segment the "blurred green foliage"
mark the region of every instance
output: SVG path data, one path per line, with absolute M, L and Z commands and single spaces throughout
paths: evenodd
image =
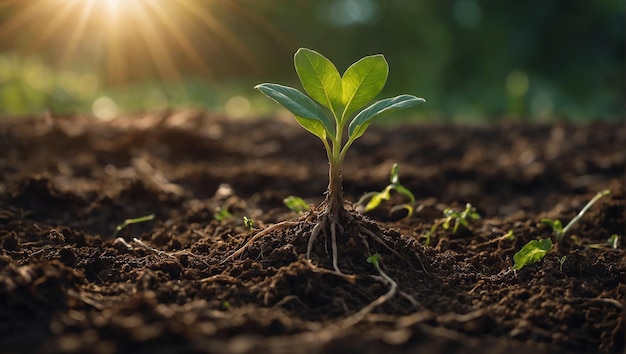
M 315 48 L 336 63 L 340 72 L 356 59 L 370 54 L 383 53 L 389 62 L 392 77 L 381 96 L 390 96 L 405 92 L 425 97 L 429 103 L 416 113 L 432 119 L 467 121 L 507 118 L 532 120 L 567 119 L 572 120 L 623 119 L 625 106 L 624 43 L 624 2 L 620 0 L 568 0 L 509 2 L 490 0 L 457 0 L 437 1 L 415 0 L 216 0 L 194 3 L 212 16 L 195 17 L 173 5 L 188 0 L 165 1 L 171 21 L 164 20 L 155 10 L 146 9 L 147 17 L 152 16 L 154 30 L 169 55 L 155 55 L 137 32 L 138 24 L 124 28 L 123 59 L 125 77 L 111 75 L 110 52 L 114 50 L 101 34 L 105 21 L 87 21 L 71 58 L 64 57 L 62 48 L 76 33 L 75 19 L 81 12 L 65 17 L 65 26 L 45 26 L 54 17 L 37 19 L 41 25 L 4 27 L 27 9 L 27 2 L 0 3 L 0 115 L 28 114 L 49 111 L 57 113 L 88 112 L 114 104 L 121 112 L 162 110 L 168 107 L 198 106 L 243 116 L 269 113 L 278 107 L 267 104 L 252 88 L 253 84 L 267 81 L 298 85 L 293 70 L 292 55 L 298 47 Z M 203 62 L 192 61 L 172 30 L 175 26 Z M 164 75 L 160 63 L 166 60 L 176 69 L 176 77 Z

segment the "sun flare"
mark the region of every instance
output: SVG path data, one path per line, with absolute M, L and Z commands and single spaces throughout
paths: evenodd
M 253 32 L 262 33 L 277 38 L 277 43 L 288 43 L 269 23 L 238 2 L 209 0 L 201 2 L 193 0 L 34 0 L 27 2 L 0 0 L 0 6 L 16 6 L 15 15 L 0 23 L 0 41 L 11 42 L 17 33 L 28 37 L 27 41 L 13 41 L 20 46 L 19 50 L 28 54 L 43 52 L 53 53 L 56 64 L 62 68 L 95 65 L 102 74 L 105 81 L 112 83 L 122 83 L 139 78 L 157 76 L 163 79 L 178 80 L 182 75 L 181 71 L 189 71 L 209 78 L 221 75 L 223 65 L 235 70 L 254 67 L 258 65 L 246 42 L 251 40 L 240 33 Z M 224 58 L 235 58 L 239 62 L 235 63 Z

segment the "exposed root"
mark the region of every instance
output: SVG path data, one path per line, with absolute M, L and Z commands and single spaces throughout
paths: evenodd
M 377 307 L 390 300 L 397 292 L 398 286 L 396 282 L 385 273 L 377 265 L 377 269 L 383 282 L 390 284 L 390 289 L 385 293 L 357 312 L 341 321 L 340 326 L 344 327 L 348 327 L 352 326 L 361 321 Z
M 367 228 L 367 222 L 353 215 L 345 210 L 342 204 L 324 202 L 321 207 L 323 211 L 319 213 L 315 210 L 309 213 L 306 217 L 296 221 L 284 221 L 269 227 L 255 235 L 241 247 L 226 258 L 221 263 L 226 262 L 242 255 L 252 243 L 268 235 L 287 228 L 294 227 L 301 223 L 307 224 L 307 228 L 312 226 L 306 246 L 306 259 L 300 259 L 315 272 L 331 274 L 343 279 L 351 284 L 355 284 L 357 279 L 355 275 L 343 273 L 339 267 L 339 254 L 338 239 L 341 243 L 349 240 L 344 231 L 344 227 L 354 230 L 354 234 L 348 235 L 361 241 L 365 250 L 364 254 L 370 254 L 370 247 L 374 244 L 380 245 L 412 266 L 411 262 L 390 246 L 378 233 Z M 419 307 L 419 303 L 410 295 L 398 290 L 398 284 L 382 270 L 376 262 L 376 268 L 379 274 L 371 277 L 389 286 L 389 290 L 358 311 L 341 321 L 340 327 L 349 327 L 361 321 L 378 307 L 391 299 L 397 294 L 401 296 L 408 301 L 415 307 Z M 332 264 L 332 270 L 316 266 L 311 261 L 314 247 L 320 236 L 324 238 L 326 254 L 330 253 Z M 290 301 L 301 301 L 296 297 L 287 297 L 275 304 L 275 307 Z M 416 254 L 422 269 L 426 270 L 418 255 Z M 269 293 L 265 293 L 265 303 L 269 302 Z
M 332 261 L 333 267 L 337 273 L 342 273 L 338 267 L 338 259 L 337 246 L 336 233 L 336 229 L 337 223 L 333 220 L 331 224 L 331 241 L 332 257 Z
M 247 248 L 250 244 L 259 239 L 267 235 L 280 230 L 298 225 L 299 221 L 284 221 L 279 223 L 275 224 L 256 234 L 241 247 L 223 260 L 219 263 L 222 264 L 242 254 Z
M 317 223 L 314 227 L 309 238 L 309 240 L 307 246 L 306 258 L 309 259 L 311 258 L 311 253 L 314 243 L 318 236 L 322 227 L 322 223 Z

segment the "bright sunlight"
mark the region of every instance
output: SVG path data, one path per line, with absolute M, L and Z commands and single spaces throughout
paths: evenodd
M 192 66 L 196 73 L 200 72 L 206 77 L 214 77 L 218 70 L 210 61 L 226 52 L 233 54 L 249 67 L 254 67 L 258 64 L 232 23 L 244 23 L 255 31 L 268 32 L 271 37 L 276 35 L 272 25 L 256 15 L 253 9 L 242 7 L 237 2 L 208 0 L 202 6 L 193 0 L 34 0 L 27 3 L 20 3 L 13 0 L 0 0 L 0 6 L 18 6 L 22 9 L 14 16 L 0 26 L 0 40 L 13 37 L 17 33 L 27 33 L 29 40 L 22 42 L 20 50 L 32 53 L 45 49 L 54 51 L 58 66 L 64 67 L 77 67 L 95 64 L 100 67 L 106 81 L 113 83 L 121 83 L 140 77 L 156 75 L 162 78 L 175 81 L 181 78 L 181 69 Z M 230 19 L 231 23 L 225 23 L 225 19 Z

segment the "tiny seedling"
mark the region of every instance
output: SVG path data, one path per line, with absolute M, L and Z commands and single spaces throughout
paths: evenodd
M 567 257 L 568 256 L 564 255 L 561 257 L 556 257 L 557 260 L 559 264 L 559 271 L 563 272 L 563 264 L 564 264 Z
M 244 225 L 249 231 L 251 233 L 254 231 L 255 223 L 254 219 L 243 216 L 243 223 Z
M 366 130 L 373 121 L 387 114 L 423 103 L 426 100 L 410 95 L 402 95 L 377 101 L 367 106 L 382 90 L 388 77 L 389 65 L 382 54 L 364 57 L 353 64 L 341 75 L 331 61 L 319 53 L 310 49 L 300 48 L 294 55 L 295 70 L 308 96 L 294 88 L 272 83 L 263 83 L 255 86 L 256 89 L 283 106 L 294 115 L 297 122 L 306 130 L 320 139 L 325 149 L 329 163 L 329 181 L 325 198 L 320 206 L 317 221 L 310 234 L 306 257 L 310 259 L 312 247 L 319 234 L 330 235 L 334 270 L 340 273 L 337 263 L 337 237 L 342 235 L 343 226 L 348 224 L 355 218 L 345 209 L 341 182 L 343 163 L 347 152 L 352 145 Z M 359 227 L 363 239 L 371 237 L 371 231 L 363 227 Z M 274 230 L 291 225 L 290 222 L 274 225 Z M 266 232 L 261 232 L 256 236 L 261 237 Z
M 289 209 L 294 212 L 301 214 L 307 211 L 309 211 L 310 207 L 302 198 L 295 196 L 289 196 L 283 200 L 284 205 Z
M 233 215 L 226 209 L 222 208 L 218 208 L 213 215 L 213 218 L 218 221 L 222 221 L 233 217 Z
M 460 212 L 454 210 L 450 208 L 445 209 L 443 212 L 446 217 L 443 222 L 442 227 L 447 231 L 450 227 L 450 223 L 454 220 L 454 226 L 452 232 L 454 235 L 458 230 L 459 225 L 462 225 L 467 228 L 469 227 L 469 221 L 474 220 L 478 220 L 482 217 L 476 212 L 476 210 L 470 203 L 466 203 L 466 206 L 464 210 Z
M 425 237 L 425 244 L 426 246 L 430 245 L 431 237 L 439 226 L 443 227 L 444 230 L 449 230 L 451 222 L 455 222 L 451 232 L 455 235 L 458 230 L 460 224 L 467 228 L 469 227 L 469 222 L 473 220 L 478 220 L 482 217 L 476 212 L 476 210 L 470 203 L 466 203 L 465 209 L 461 212 L 448 208 L 444 209 L 443 214 L 444 214 L 444 218 L 437 220 L 426 234 Z
M 547 218 L 541 219 L 541 222 L 551 228 L 556 242 L 560 242 L 571 228 L 587 211 L 590 207 L 603 197 L 610 194 L 610 190 L 607 189 L 597 193 L 583 208 L 564 228 L 560 220 L 554 220 Z
M 517 270 L 522 268 L 526 265 L 534 264 L 545 256 L 546 252 L 552 248 L 552 240 L 548 238 L 546 239 L 536 240 L 532 240 L 522 247 L 522 249 L 515 254 L 514 257 L 515 264 L 512 268 Z M 596 194 L 571 221 L 563 228 L 561 221 L 544 218 L 540 221 L 544 224 L 552 228 L 553 234 L 555 238 L 555 242 L 560 242 L 571 228 L 586 212 L 590 207 L 603 197 L 610 194 L 610 190 L 607 189 Z
M 584 246 L 588 249 L 597 249 L 614 250 L 618 249 L 619 243 L 619 236 L 616 234 L 614 234 L 609 237 L 605 243 L 591 244 Z
M 415 198 L 412 192 L 399 183 L 399 168 L 397 163 L 394 163 L 390 172 L 390 183 L 382 192 L 370 192 L 363 195 L 357 203 L 359 205 L 363 205 L 369 198 L 369 202 L 364 207 L 363 212 L 367 212 L 377 208 L 383 200 L 386 201 L 390 200 L 391 196 L 391 191 L 395 191 L 408 197 L 411 203 L 406 203 L 394 206 L 391 210 L 393 212 L 400 209 L 406 209 L 408 213 L 406 217 L 411 217 L 414 211 Z
M 145 216 L 131 219 L 127 219 L 121 224 L 117 225 L 117 226 L 114 232 L 113 237 L 116 237 L 121 230 L 132 224 L 140 223 L 152 220 L 154 219 L 154 214 L 150 214 Z
M 366 260 L 367 262 L 368 263 L 373 264 L 375 268 L 379 271 L 380 271 L 380 266 L 379 262 L 382 257 L 379 253 L 376 253 L 376 254 L 368 256 Z
M 550 238 L 545 238 L 547 239 L 532 240 L 522 247 L 522 249 L 516 253 L 515 253 L 513 258 L 515 263 L 513 267 L 514 270 L 518 270 L 522 269 L 525 265 L 531 265 L 541 260 L 552 247 L 553 246 L 552 242 Z

